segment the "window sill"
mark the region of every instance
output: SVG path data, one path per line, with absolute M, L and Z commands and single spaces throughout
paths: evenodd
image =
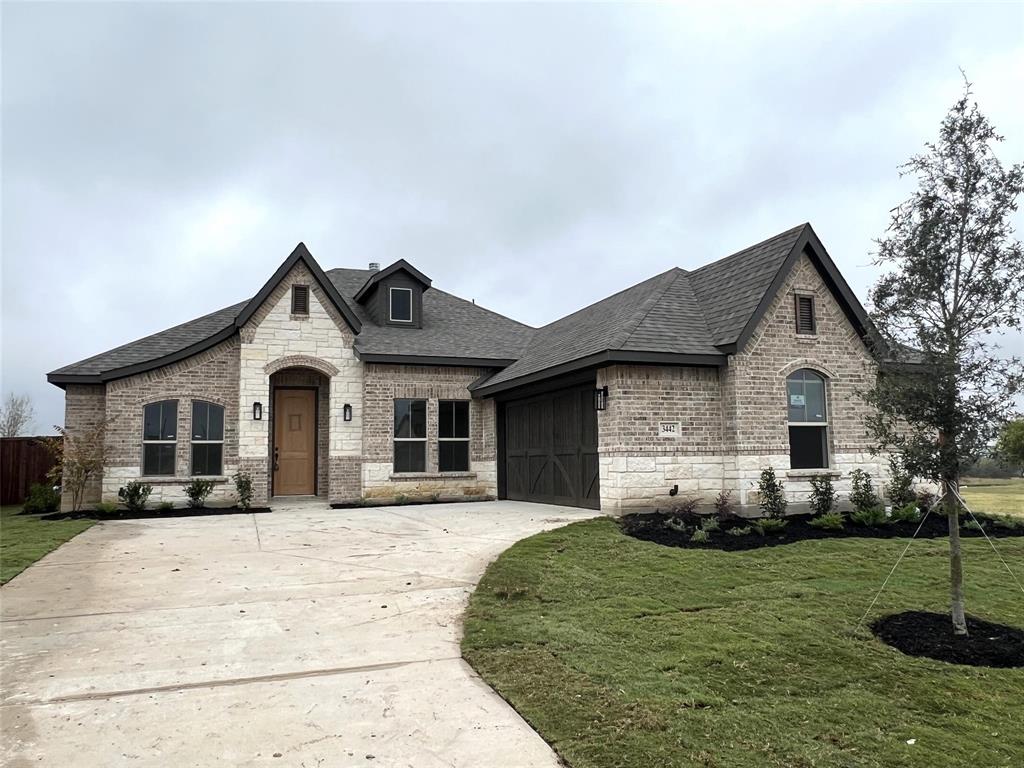
M 810 477 L 821 476 L 828 476 L 837 479 L 842 477 L 842 473 L 836 469 L 828 468 L 801 468 L 799 469 L 792 469 L 786 470 L 785 477 L 792 478 Z
M 392 472 L 388 478 L 392 480 L 420 480 L 443 479 L 474 479 L 478 476 L 475 472 L 467 471 L 466 472 L 458 471 L 456 472 L 418 472 L 402 473 Z
M 795 336 L 797 340 L 817 340 L 820 336 L 816 333 L 812 334 L 800 333 L 796 333 Z
M 138 482 L 154 485 L 169 485 L 188 484 L 195 480 L 209 480 L 216 484 L 223 484 L 228 482 L 229 478 L 225 476 L 164 476 L 142 477 L 136 478 Z
M 290 320 L 295 321 L 305 321 L 310 319 L 310 314 L 302 314 L 290 313 Z

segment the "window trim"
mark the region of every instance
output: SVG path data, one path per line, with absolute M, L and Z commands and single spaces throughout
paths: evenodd
M 830 413 L 828 378 L 825 374 L 813 368 L 804 366 L 788 373 L 784 381 L 785 393 L 787 440 L 789 449 L 790 471 L 817 470 L 830 470 L 832 455 L 829 443 Z M 792 377 L 797 373 L 809 372 L 818 378 L 822 384 L 822 397 L 823 421 L 790 421 L 789 416 L 789 384 Z M 822 429 L 823 465 L 814 467 L 793 467 L 792 452 L 792 438 L 789 430 L 794 427 L 810 427 Z M 802 381 L 806 381 L 805 377 Z
M 397 397 L 392 399 L 392 472 L 396 474 L 419 474 L 428 472 L 428 465 L 427 446 L 429 431 L 429 402 L 427 398 L 401 398 Z M 397 430 L 397 422 L 395 418 L 395 409 L 398 401 L 406 401 L 411 403 L 424 402 L 424 437 L 400 437 L 395 434 Z M 397 469 L 395 465 L 395 444 L 400 442 L 414 442 L 423 444 L 423 471 Z M 411 417 L 410 413 L 410 432 L 411 430 Z
M 142 407 L 141 440 L 141 451 L 140 472 L 142 477 L 173 477 L 177 475 L 177 445 L 179 406 L 181 401 L 171 398 L 164 398 L 159 400 L 144 403 Z M 145 431 L 146 427 L 146 409 L 152 406 L 161 406 L 161 417 L 162 415 L 162 406 L 166 403 L 175 403 L 174 439 L 147 439 Z M 147 472 L 145 451 L 147 445 L 170 445 L 174 446 L 172 466 L 172 471 L 168 473 L 154 472 Z
M 795 331 L 798 336 L 817 336 L 817 324 L 815 295 L 808 292 L 798 291 L 794 293 Z M 800 306 L 801 300 L 806 300 L 810 302 L 810 330 L 805 330 L 801 328 L 800 313 Z
M 388 296 L 388 312 L 389 322 L 402 323 L 412 323 L 414 318 L 413 295 L 413 289 L 404 287 L 390 286 Z M 395 318 L 393 310 L 394 305 L 393 298 L 394 291 L 403 291 L 409 294 L 409 318 Z
M 211 401 L 198 398 L 191 401 L 190 434 L 189 463 L 190 477 L 218 477 L 223 476 L 224 464 L 224 434 L 226 430 L 226 408 L 221 404 Z M 194 440 L 195 406 L 198 402 L 221 409 L 221 440 Z M 195 458 L 193 449 L 194 445 L 221 445 L 220 472 L 209 474 L 199 474 L 195 472 Z M 209 422 L 209 411 L 207 411 L 207 422 Z
M 309 316 L 310 312 L 310 286 L 303 284 L 293 284 L 291 287 L 291 309 L 290 314 L 298 316 Z M 305 311 L 298 311 L 296 307 L 296 298 L 298 291 L 297 289 L 304 289 L 305 293 Z
M 470 405 L 471 401 L 467 399 L 438 399 L 438 472 L 452 472 L 465 473 L 471 470 L 472 461 L 471 457 L 470 444 L 472 424 L 472 410 Z M 441 437 L 440 421 L 441 405 L 445 403 L 464 403 L 466 406 L 466 437 Z M 454 469 L 442 470 L 440 467 L 440 444 L 443 442 L 465 442 L 467 447 L 466 456 L 466 465 L 465 469 Z

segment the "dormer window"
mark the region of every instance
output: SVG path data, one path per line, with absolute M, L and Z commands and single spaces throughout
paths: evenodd
M 391 287 L 389 291 L 390 301 L 389 299 L 390 309 L 389 319 L 393 322 L 412 322 L 412 289 L 404 288 Z

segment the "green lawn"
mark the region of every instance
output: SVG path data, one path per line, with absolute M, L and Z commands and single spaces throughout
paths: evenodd
M 625 537 L 611 519 L 601 518 L 535 536 L 511 547 L 489 568 L 469 602 L 462 648 L 467 661 L 541 733 L 572 768 L 596 767 L 743 766 L 855 767 L 860 766 L 1020 766 L 1024 748 L 1024 670 L 987 670 L 906 657 L 854 627 L 907 540 L 819 540 L 738 553 L 673 549 Z M 947 541 L 916 541 L 871 616 L 908 609 L 947 610 Z M 964 550 L 968 612 L 992 621 L 1024 625 L 1024 599 L 983 540 L 966 540 Z M 1024 538 L 996 542 L 1008 563 L 1024 564 Z
M 1009 514 L 1024 516 L 1024 478 L 1005 479 L 965 478 L 961 482 L 961 492 L 965 500 L 973 511 Z
M 69 539 L 93 525 L 95 521 L 87 520 L 73 520 L 51 521 L 43 520 L 34 515 L 20 515 L 21 508 L 17 506 L 0 507 L 0 584 L 6 583 L 27 567 Z

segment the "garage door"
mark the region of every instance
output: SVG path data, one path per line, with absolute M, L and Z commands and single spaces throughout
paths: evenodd
M 504 430 L 505 496 L 510 499 L 600 509 L 597 415 L 593 403 L 594 384 L 590 384 L 509 402 L 504 405 Z

